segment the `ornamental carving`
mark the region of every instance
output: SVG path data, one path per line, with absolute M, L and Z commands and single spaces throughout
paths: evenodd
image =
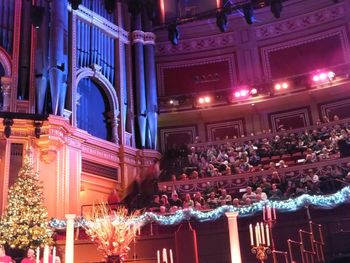
M 300 31 L 301 30 L 320 25 L 320 24 L 332 21 L 340 18 L 345 16 L 345 8 L 343 3 L 342 3 L 328 7 L 306 14 L 295 17 L 278 22 L 255 27 L 256 35 L 257 39 L 260 40 L 278 36 L 285 34 L 289 34 L 292 32 Z
M 181 40 L 178 45 L 174 46 L 169 41 L 165 42 L 157 43 L 156 50 L 157 55 L 164 55 L 169 54 L 184 53 L 197 51 L 202 51 L 226 47 L 235 45 L 237 42 L 236 38 L 233 32 L 231 33 L 222 34 L 218 35 L 214 35 L 207 37 L 196 38 L 190 39 Z

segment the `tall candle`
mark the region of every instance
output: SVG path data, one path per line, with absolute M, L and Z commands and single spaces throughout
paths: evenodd
M 251 246 L 254 246 L 254 240 L 253 231 L 252 224 L 249 225 L 250 236 L 250 240 Z
M 260 226 L 261 233 L 262 239 L 262 244 L 266 244 L 265 241 L 265 231 L 263 223 L 261 221 Z
M 170 261 L 170 263 L 173 263 L 173 253 L 171 248 L 169 251 Z
M 40 261 L 40 247 L 37 247 L 36 250 L 36 263 L 39 263 Z
M 264 205 L 263 208 L 263 220 L 267 221 L 266 220 L 266 214 L 265 216 L 266 212 L 265 210 L 266 210 L 265 206 Z
M 270 220 L 271 220 L 271 207 L 268 206 L 267 209 L 267 219 Z
M 270 238 L 269 227 L 267 223 L 266 226 L 266 232 L 267 246 L 270 246 Z
M 53 247 L 52 252 L 52 263 L 55 263 L 56 259 L 55 261 L 56 257 L 56 247 Z
M 44 263 L 49 263 L 49 246 L 47 245 L 44 246 L 43 259 Z
M 276 216 L 276 209 L 277 208 L 273 207 L 273 219 L 276 220 L 277 219 Z
M 167 256 L 167 252 L 166 248 L 163 248 L 163 253 L 162 257 L 163 255 L 162 260 L 163 262 L 168 263 Z
M 138 225 L 138 233 L 139 237 L 141 233 L 141 228 L 139 223 Z
M 157 250 L 157 263 L 160 263 L 160 250 Z

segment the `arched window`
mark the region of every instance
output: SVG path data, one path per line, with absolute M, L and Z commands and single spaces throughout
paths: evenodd
M 112 130 L 109 123 L 107 113 L 111 111 L 107 96 L 101 87 L 90 78 L 84 78 L 79 81 L 77 89 L 77 124 L 78 128 L 82 129 L 88 132 L 92 135 L 105 140 L 111 140 Z
M 3 105 L 3 91 L 1 86 L 0 88 L 0 110 L 2 109 Z M 5 70 L 1 63 L 0 64 L 0 78 L 4 76 L 5 76 Z

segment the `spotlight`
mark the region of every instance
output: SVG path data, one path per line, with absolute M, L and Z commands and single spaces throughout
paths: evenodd
M 251 4 L 249 3 L 244 5 L 243 6 L 243 13 L 246 21 L 249 25 L 253 24 L 254 14 L 254 12 Z
M 200 97 L 198 100 L 199 103 L 202 104 L 204 103 L 204 98 Z
M 79 5 L 82 4 L 82 0 L 70 0 L 71 6 L 73 10 L 78 10 L 79 9 Z
M 34 27 L 38 29 L 41 25 L 43 20 L 45 10 L 44 7 L 36 6 L 32 5 L 30 9 L 30 13 L 31 23 Z
M 8 138 L 11 136 L 11 127 L 14 123 L 13 119 L 8 118 L 4 118 L 3 123 L 4 127 L 5 125 L 4 131 L 5 137 Z
M 113 0 L 105 0 L 105 8 L 107 11 L 107 13 L 112 14 L 114 12 L 115 8 L 115 1 Z
M 323 82 L 321 83 L 328 81 L 332 81 L 334 80 L 336 75 L 335 74 L 333 71 L 328 71 L 330 72 L 323 72 L 319 73 L 319 72 L 315 74 L 312 76 L 312 80 L 315 82 Z
M 274 88 L 276 91 L 285 90 L 289 88 L 289 83 L 287 82 L 282 82 L 280 83 L 276 83 L 274 87 Z
M 228 22 L 226 13 L 223 11 L 218 11 L 216 14 L 216 23 L 219 28 L 221 32 L 226 32 L 227 30 Z
M 270 5 L 271 12 L 272 12 L 275 18 L 280 18 L 281 12 L 283 7 L 282 4 L 282 0 L 271 0 Z
M 175 101 L 171 100 L 170 99 L 169 104 L 173 105 L 175 103 L 173 102 Z
M 211 99 L 211 98 L 207 96 L 205 97 L 204 98 L 204 102 L 206 103 L 210 103 Z
M 174 45 L 177 45 L 179 40 L 179 33 L 178 28 L 176 23 L 173 23 L 168 26 L 168 38 L 170 42 Z
M 255 88 L 251 89 L 251 92 L 250 92 L 252 96 L 254 96 L 258 94 L 258 90 Z
M 241 96 L 240 92 L 238 91 L 235 92 L 235 97 L 238 98 Z
M 329 80 L 332 80 L 330 81 L 334 80 L 335 76 L 335 73 L 333 71 L 329 71 L 331 72 L 328 72 L 328 75 L 327 73 Z

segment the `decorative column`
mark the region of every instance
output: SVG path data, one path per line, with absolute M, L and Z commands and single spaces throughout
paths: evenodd
M 67 221 L 66 222 L 66 235 L 65 254 L 65 263 L 73 263 L 74 261 L 74 224 L 75 214 L 66 214 L 65 216 Z
M 229 235 L 230 247 L 231 259 L 231 263 L 242 263 L 241 258 L 240 245 L 239 240 L 238 227 L 237 220 L 238 212 L 227 212 L 225 214 L 228 219 Z
M 119 112 L 115 111 L 111 112 L 108 112 L 107 115 L 107 121 L 110 125 L 112 134 L 111 135 L 111 141 L 118 144 L 119 143 L 118 128 L 118 124 L 119 120 L 117 116 L 119 115 Z
M 139 1 L 135 1 L 130 3 L 130 9 L 134 11 L 132 12 L 133 26 L 132 37 L 134 56 L 134 73 L 135 79 L 134 79 L 136 94 L 136 111 L 137 121 L 139 132 L 139 142 L 141 148 L 145 148 L 146 144 L 146 120 L 147 116 L 146 111 L 146 95 L 145 82 L 144 61 L 143 42 L 144 36 L 144 32 L 140 31 L 142 30 L 141 14 L 140 13 L 141 7 Z
M 11 91 L 11 78 L 5 77 L 1 77 L 1 88 L 3 95 L 3 105 L 2 110 L 5 111 L 10 111 L 10 107 Z
M 144 11 L 143 15 L 144 19 L 144 30 L 146 31 L 144 35 L 144 44 L 145 66 L 146 95 L 147 99 L 147 148 L 155 150 L 157 149 L 157 140 L 158 118 L 158 112 L 157 89 L 156 81 L 155 50 L 155 35 L 150 31 L 152 27 L 152 23 Z

